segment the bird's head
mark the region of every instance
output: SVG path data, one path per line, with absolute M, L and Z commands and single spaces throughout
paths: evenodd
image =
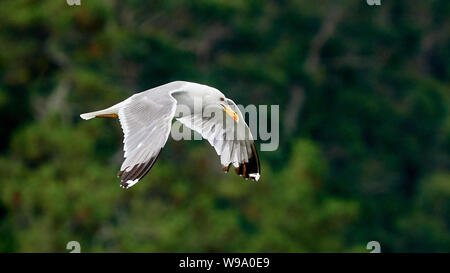
M 230 100 L 225 97 L 221 92 L 217 92 L 212 96 L 216 103 L 222 107 L 224 112 L 236 122 L 239 122 L 239 117 L 237 113 L 229 106 L 232 105 L 232 101 L 230 104 Z
M 239 122 L 239 116 L 237 112 L 232 109 L 235 106 L 233 102 L 225 97 L 225 95 L 217 89 L 208 86 L 200 85 L 191 86 L 191 94 L 201 97 L 204 105 L 216 107 L 216 106 L 222 108 L 224 112 L 236 122 Z
M 234 111 L 228 106 L 224 104 L 221 103 L 220 105 L 223 107 L 225 113 L 231 117 L 235 122 L 238 122 L 239 120 L 238 114 Z

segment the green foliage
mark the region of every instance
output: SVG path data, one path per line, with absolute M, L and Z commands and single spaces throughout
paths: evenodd
M 332 252 L 364 252 L 367 241 L 378 240 L 384 252 L 450 251 L 450 96 L 450 49 L 448 1 L 384 1 L 380 7 L 369 6 L 362 1 L 193 1 L 189 0 L 145 1 L 81 1 L 81 6 L 69 6 L 63 1 L 2 0 L 0 4 L 0 114 L 2 119 L 0 149 L 0 252 L 64 252 L 67 241 L 79 240 L 83 252 L 204 252 Z M 117 120 L 80 120 L 80 113 L 107 107 L 133 94 L 173 80 L 190 80 L 215 86 L 240 104 L 280 104 L 280 148 L 274 152 L 261 152 L 262 176 L 258 183 L 248 182 L 233 174 L 222 174 L 217 156 L 207 142 L 175 142 L 170 140 L 149 175 L 131 189 L 122 190 L 115 175 L 121 161 L 122 132 Z

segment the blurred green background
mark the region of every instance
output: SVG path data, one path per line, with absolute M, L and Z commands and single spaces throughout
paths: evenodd
M 81 6 L 70 6 L 63 0 L 1 0 L 0 8 L 0 252 L 64 252 L 68 241 L 79 241 L 83 252 L 366 252 L 367 241 L 380 241 L 382 252 L 450 252 L 450 2 L 446 0 L 420 1 L 381 1 L 381 6 L 370 6 L 363 0 L 279 1 L 237 0 L 159 0 L 153 1 L 81 0 Z M 258 183 L 247 182 L 233 173 L 223 174 L 215 152 L 206 141 L 169 141 L 152 170 L 143 180 L 129 190 L 121 189 L 116 175 L 122 159 L 122 133 L 118 121 L 111 119 L 81 120 L 78 114 L 107 107 L 133 94 L 175 80 L 187 80 L 214 86 L 240 104 L 280 105 L 280 148 L 273 152 L 260 152 L 262 176 Z

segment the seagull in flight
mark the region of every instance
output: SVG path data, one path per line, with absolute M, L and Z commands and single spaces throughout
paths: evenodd
M 134 185 L 148 173 L 156 161 L 170 134 L 173 119 L 177 120 L 190 129 L 196 131 L 213 146 L 220 158 L 223 172 L 228 172 L 230 165 L 234 167 L 237 174 L 247 179 L 257 181 L 260 177 L 260 165 L 258 155 L 254 144 L 252 135 L 239 109 L 231 99 L 226 98 L 222 92 L 210 86 L 184 81 L 175 81 L 135 94 L 123 101 L 103 110 L 81 114 L 81 118 L 87 120 L 97 117 L 119 118 L 124 135 L 124 159 L 117 177 L 121 178 L 120 187 L 128 188 Z M 208 115 L 203 114 L 208 110 L 213 111 L 222 115 Z M 200 108 L 196 106 L 196 100 L 201 102 Z

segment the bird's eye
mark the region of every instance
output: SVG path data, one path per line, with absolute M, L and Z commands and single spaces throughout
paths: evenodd
M 220 99 L 220 101 L 224 101 L 225 100 L 222 96 Z

